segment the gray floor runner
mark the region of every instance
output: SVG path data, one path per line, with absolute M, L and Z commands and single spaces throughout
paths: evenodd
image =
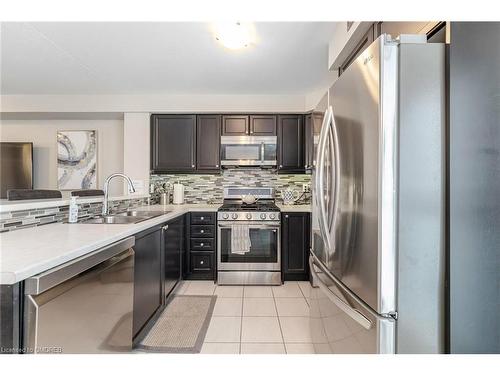
M 176 295 L 170 302 L 160 316 L 157 321 L 136 349 L 155 352 L 174 353 L 199 353 L 201 349 L 208 328 L 215 304 L 216 296 L 194 296 Z

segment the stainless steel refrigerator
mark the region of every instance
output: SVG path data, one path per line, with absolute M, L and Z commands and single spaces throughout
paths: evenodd
M 327 109 L 323 101 L 315 113 L 325 112 L 317 144 L 316 162 L 313 171 L 312 245 L 310 259 L 312 282 L 310 323 L 312 342 L 317 353 L 439 353 L 444 351 L 444 305 L 445 133 L 445 48 L 443 44 L 429 44 L 419 36 L 403 36 L 400 42 L 383 34 L 355 60 L 335 82 L 329 91 Z

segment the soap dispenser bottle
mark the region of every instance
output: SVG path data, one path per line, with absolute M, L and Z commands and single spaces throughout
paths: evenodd
M 69 217 L 68 222 L 71 223 L 77 223 L 78 219 L 78 209 L 77 198 L 76 196 L 72 196 L 70 202 L 69 213 Z

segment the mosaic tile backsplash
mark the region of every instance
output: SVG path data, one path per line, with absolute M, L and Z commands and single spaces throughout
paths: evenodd
M 65 221 L 67 221 L 69 214 L 69 205 L 56 207 L 7 212 L 0 214 L 0 233 L 10 231 L 55 223 Z M 110 213 L 118 213 L 126 211 L 131 208 L 139 207 L 148 204 L 148 198 L 131 199 L 112 201 L 109 202 Z M 79 204 L 79 210 L 78 214 L 79 220 L 96 216 L 101 214 L 102 210 L 102 202 L 97 202 L 93 203 L 85 203 Z
M 151 175 L 150 183 L 154 186 L 158 186 L 162 184 L 172 185 L 177 182 L 182 183 L 185 187 L 185 202 L 190 204 L 203 203 L 222 203 L 223 197 L 223 189 L 230 186 L 247 187 L 275 187 L 276 197 L 279 202 L 281 190 L 289 188 L 302 192 L 302 187 L 304 183 L 310 185 L 311 179 L 311 175 L 303 174 L 277 174 L 276 171 L 259 169 L 226 169 L 220 175 L 186 174 L 177 174 Z M 300 203 L 305 204 L 310 204 L 310 194 L 306 193 L 301 198 Z

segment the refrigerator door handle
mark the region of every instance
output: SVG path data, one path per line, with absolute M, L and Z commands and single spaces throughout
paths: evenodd
M 309 261 L 310 271 L 312 275 L 318 286 L 329 299 L 332 302 L 340 309 L 354 320 L 364 328 L 369 331 L 372 328 L 373 324 L 369 319 L 356 309 L 351 306 L 345 302 L 332 292 L 328 287 L 319 277 L 316 272 L 314 268 L 314 261 L 312 256 L 310 256 Z
M 379 320 L 386 321 L 394 322 L 397 318 L 397 311 L 392 311 L 381 313 L 379 313 L 376 311 L 364 301 L 354 294 L 337 279 L 321 262 L 311 250 L 310 255 L 310 266 L 311 272 L 317 279 L 317 274 L 313 268 L 312 264 L 316 265 L 328 278 L 334 282 L 341 292 L 344 292 L 348 295 L 370 313 Z
M 326 149 L 326 138 L 329 130 L 328 123 L 330 108 L 329 108 L 324 118 L 321 130 L 318 148 L 318 165 L 315 184 L 316 188 L 316 196 L 318 208 L 318 217 L 320 232 L 327 249 L 331 248 L 330 238 L 328 234 L 326 219 L 325 217 L 326 213 L 324 199 L 324 187 L 323 183 L 324 175 L 324 160 Z
M 331 121 L 332 135 L 333 140 L 332 157 L 334 161 L 334 194 L 332 214 L 330 225 L 330 232 L 333 228 L 334 234 L 336 226 L 340 192 L 340 151 L 339 146 L 338 135 L 332 107 L 331 117 Z
M 334 189 L 336 185 L 336 178 L 335 160 L 334 137 L 332 129 L 332 123 L 329 119 L 328 136 L 327 141 L 329 146 L 324 149 L 329 151 L 329 158 L 330 164 L 329 168 L 332 168 L 332 172 L 328 171 L 329 175 L 327 179 L 327 191 L 334 191 L 328 202 L 328 207 L 326 208 L 327 228 L 329 233 L 331 233 L 335 207 L 334 204 L 335 204 L 336 190 L 332 190 L 331 185 L 335 184 Z

